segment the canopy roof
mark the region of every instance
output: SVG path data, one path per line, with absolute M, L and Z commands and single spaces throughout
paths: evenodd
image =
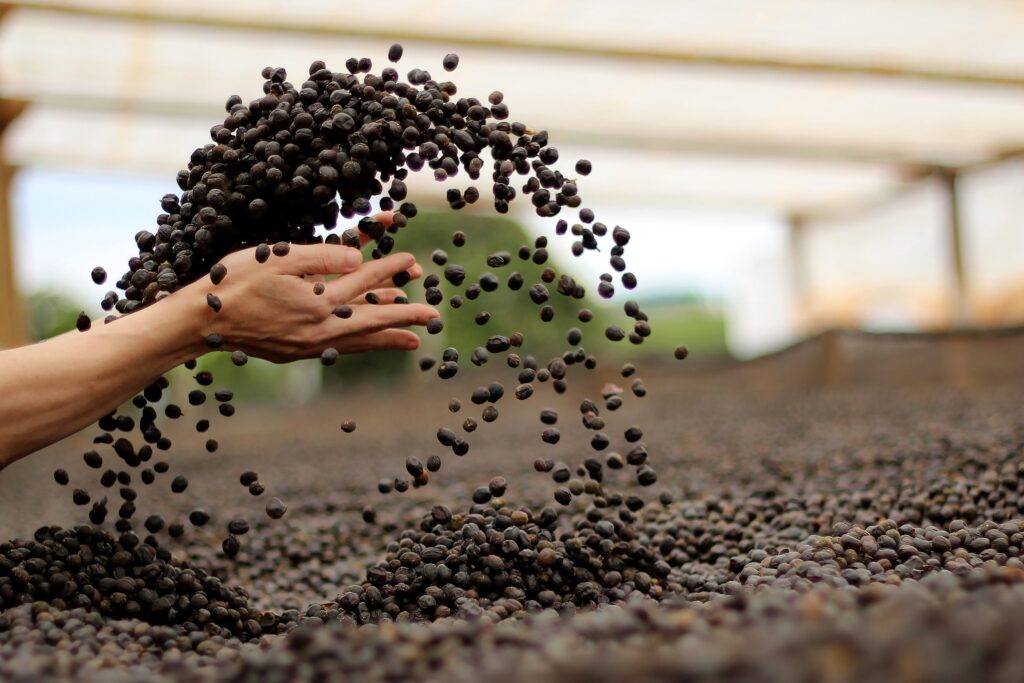
M 1024 5 L 1000 0 L 758 0 L 593 2 L 524 0 L 514 4 L 462 0 L 390 0 L 386 8 L 330 0 L 217 2 L 202 0 L 41 0 L 9 3 L 0 32 L 0 97 L 29 103 L 6 137 L 4 154 L 11 163 L 174 173 L 208 137 L 209 126 L 223 117 L 223 101 L 234 92 L 248 100 L 260 94 L 260 69 L 267 64 L 285 66 L 297 82 L 315 58 L 340 71 L 347 56 L 368 56 L 382 69 L 388 44 L 397 40 L 407 47 L 399 69 L 427 68 L 441 81 L 440 57 L 453 50 L 463 58 L 452 78 L 462 93 L 484 98 L 493 88 L 504 91 L 514 119 L 548 130 L 565 159 L 586 156 L 596 162 L 585 192 L 606 201 L 736 206 L 782 214 L 847 212 L 900 192 L 934 166 L 971 167 L 1018 153 L 1024 142 Z

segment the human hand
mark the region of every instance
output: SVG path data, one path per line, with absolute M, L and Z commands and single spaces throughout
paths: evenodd
M 440 315 L 433 307 L 422 304 L 396 304 L 394 299 L 404 293 L 391 282 L 392 276 L 406 271 L 412 280 L 422 275 L 422 269 L 411 254 L 397 253 L 364 263 L 360 250 L 339 245 L 293 245 L 286 256 L 271 255 L 264 264 L 256 261 L 254 248 L 236 252 L 220 261 L 227 269 L 227 275 L 215 286 L 208 276 L 194 284 L 205 297 L 208 292 L 219 299 L 222 308 L 218 313 L 206 305 L 203 315 L 203 337 L 214 332 L 223 338 L 223 350 L 242 350 L 248 355 L 279 363 L 318 356 L 329 347 L 345 354 L 384 349 L 414 350 L 420 345 L 418 336 L 406 327 L 424 324 Z M 351 309 L 351 316 L 344 319 L 334 314 L 344 304 Z M 391 213 L 375 216 L 378 222 L 390 223 Z M 368 292 L 375 294 L 380 303 L 372 304 L 365 299 Z M 319 295 L 314 292 L 315 287 L 324 290 Z M 186 287 L 179 296 L 194 288 Z M 340 276 L 328 281 L 325 276 Z

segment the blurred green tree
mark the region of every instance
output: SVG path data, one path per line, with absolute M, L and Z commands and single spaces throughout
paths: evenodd
M 520 332 L 525 336 L 525 351 L 543 361 L 566 350 L 565 332 L 569 327 L 578 326 L 584 333 L 584 348 L 590 335 L 603 334 L 602 311 L 596 309 L 594 321 L 581 324 L 577 318 L 578 309 L 592 305 L 590 291 L 583 300 L 576 300 L 557 294 L 554 283 L 547 285 L 551 295 L 549 302 L 556 311 L 552 324 L 544 324 L 539 317 L 540 307 L 532 302 L 526 292 L 530 285 L 541 281 L 541 271 L 549 266 L 559 273 L 565 272 L 559 257 L 569 254 L 565 240 L 553 239 L 547 263 L 540 265 L 518 258 L 517 251 L 521 244 L 533 250 L 534 240 L 519 222 L 505 217 L 451 212 L 421 212 L 396 237 L 396 249 L 415 254 L 427 273 L 438 273 L 446 299 L 437 306 L 445 321 L 445 329 L 433 338 L 423 332 L 421 350 L 415 353 L 383 352 L 341 358 L 326 374 L 325 384 L 330 386 L 370 379 L 376 382 L 393 380 L 416 367 L 416 359 L 425 355 L 439 356 L 445 347 L 456 347 L 467 364 L 469 354 L 493 335 Z M 443 279 L 443 267 L 431 262 L 431 253 L 440 247 L 448 253 L 448 263 L 462 265 L 468 274 L 463 285 L 455 287 Z M 465 289 L 489 271 L 498 277 L 500 285 L 496 291 L 482 294 L 474 302 L 465 298 Z M 486 258 L 497 251 L 510 251 L 513 260 L 509 265 L 499 268 L 488 268 Z M 506 283 L 513 271 L 524 275 L 524 285 L 520 291 L 509 290 Z M 412 301 L 425 301 L 421 280 L 406 287 Z M 466 241 L 463 247 L 454 247 L 451 236 L 457 229 L 466 234 Z M 464 302 L 460 309 L 452 309 L 449 302 L 455 294 L 464 295 Z M 476 325 L 475 316 L 481 312 L 490 313 L 490 320 L 485 325 Z
M 82 309 L 78 303 L 66 296 L 56 292 L 43 290 L 34 292 L 27 297 L 26 304 L 29 320 L 30 334 L 33 341 L 41 341 L 71 330 L 75 329 L 77 317 Z

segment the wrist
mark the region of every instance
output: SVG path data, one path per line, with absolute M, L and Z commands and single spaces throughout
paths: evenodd
M 161 340 L 162 350 L 173 363 L 172 367 L 205 354 L 210 350 L 206 344 L 206 337 L 213 331 L 212 318 L 215 314 L 206 303 L 206 296 L 209 285 L 208 281 L 201 280 L 174 293 L 139 313 L 149 315 L 153 320 L 154 330 Z

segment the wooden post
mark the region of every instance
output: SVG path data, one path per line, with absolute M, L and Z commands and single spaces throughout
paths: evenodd
M 964 265 L 963 248 L 962 215 L 959 192 L 958 173 L 956 169 L 941 168 L 937 171 L 937 175 L 945 191 L 947 206 L 947 230 L 950 253 L 951 296 L 950 315 L 949 319 L 951 328 L 962 328 L 968 326 L 971 322 L 968 284 Z M 963 390 L 970 389 L 974 384 L 970 361 L 969 341 L 953 335 L 943 345 L 943 362 L 946 381 L 955 388 Z
M 792 214 L 787 218 L 788 230 L 788 245 L 791 274 L 791 282 L 793 289 L 796 313 L 796 323 L 799 333 L 805 334 L 811 331 L 811 295 L 806 253 L 805 237 L 807 228 L 803 215 Z
M 957 170 L 948 168 L 940 168 L 936 173 L 945 191 L 947 208 L 947 223 L 946 230 L 949 242 L 950 256 L 951 301 L 950 312 L 950 323 L 952 327 L 963 327 L 970 323 L 968 288 L 964 265 L 963 253 L 962 214 L 960 205 Z
M 11 188 L 16 169 L 0 158 L 0 348 L 7 348 L 23 344 L 27 341 L 26 325 L 14 271 L 14 255 L 11 195 Z M 8 125 L 20 114 L 24 107 L 24 103 L 10 100 L 0 100 L 0 142 Z

